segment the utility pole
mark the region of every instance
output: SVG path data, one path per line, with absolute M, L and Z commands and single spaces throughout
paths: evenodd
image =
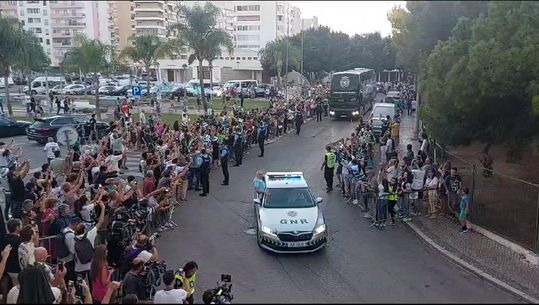
M 287 15 L 287 19 L 286 26 L 287 24 L 286 44 L 286 67 L 285 72 L 286 70 L 285 77 L 285 95 L 287 103 L 288 101 L 288 75 L 289 55 L 289 17 L 290 11 L 289 13 L 289 8 L 287 5 L 286 10 Z M 285 7 L 286 5 L 287 4 L 285 0 Z
M 301 80 L 302 88 L 304 84 L 303 78 L 304 68 L 304 20 L 302 17 L 301 39 L 301 76 L 302 76 Z

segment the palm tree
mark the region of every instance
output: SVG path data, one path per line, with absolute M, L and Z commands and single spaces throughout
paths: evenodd
M 0 18 L 0 76 L 4 78 L 5 88 L 5 98 L 9 115 L 12 116 L 13 114 L 11 102 L 9 96 L 9 91 L 8 80 L 12 67 L 16 67 L 23 70 L 31 69 L 40 70 L 48 64 L 48 60 L 43 51 L 42 47 L 34 36 L 30 33 L 25 31 L 17 19 L 9 18 Z
M 149 81 L 150 67 L 157 63 L 157 59 L 166 55 L 176 52 L 179 48 L 179 42 L 176 40 L 169 40 L 168 43 L 156 36 L 148 36 L 133 36 L 130 38 L 133 42 L 133 46 L 129 46 L 123 49 L 119 56 L 121 58 L 129 58 L 134 62 L 138 62 L 144 65 L 146 73 L 147 92 L 149 93 Z
M 179 39 L 194 52 L 188 57 L 188 64 L 191 65 L 196 59 L 199 63 L 198 72 L 199 81 L 201 89 L 201 96 L 203 103 L 205 112 L 207 115 L 207 103 L 204 92 L 204 79 L 202 71 L 203 65 L 203 60 L 209 58 L 208 53 L 213 52 L 217 49 L 223 47 L 231 47 L 233 43 L 231 37 L 224 30 L 217 28 L 217 18 L 220 12 L 219 8 L 207 1 L 204 6 L 196 5 L 192 7 L 181 6 L 180 12 L 183 13 L 185 22 L 177 23 L 171 26 L 169 30 L 178 35 Z
M 76 47 L 71 50 L 66 54 L 62 63 L 68 70 L 77 71 L 81 71 L 85 73 L 93 73 L 93 77 L 95 89 L 96 107 L 96 113 L 99 119 L 101 117 L 99 94 L 99 83 L 98 72 L 102 72 L 109 66 L 109 62 L 112 55 L 113 49 L 110 45 L 106 45 L 97 40 L 93 40 L 83 35 L 79 35 L 74 38 L 74 40 Z
M 228 37 L 220 37 L 217 35 L 215 35 L 210 38 L 207 38 L 207 43 L 209 46 L 207 49 L 203 50 L 203 58 L 208 61 L 208 65 L 210 77 L 210 91 L 212 90 L 213 82 L 213 66 L 212 64 L 214 59 L 221 55 L 221 49 L 220 45 L 224 45 L 230 55 L 233 53 L 233 45 L 232 40 Z M 209 41 L 209 39 L 221 40 L 219 41 Z M 210 93 L 210 99 L 212 96 Z

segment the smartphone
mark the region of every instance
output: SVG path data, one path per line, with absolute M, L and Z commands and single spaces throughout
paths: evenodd
M 82 298 L 83 296 L 83 289 L 82 287 L 83 279 L 79 277 L 77 277 L 77 280 L 75 288 L 76 289 L 75 294 L 80 297 Z
M 58 269 L 59 271 L 63 271 L 64 269 L 64 262 L 61 262 L 61 260 L 58 264 Z

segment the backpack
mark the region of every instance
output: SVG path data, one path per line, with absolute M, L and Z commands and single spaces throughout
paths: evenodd
M 64 232 L 64 230 L 63 230 L 57 235 L 56 240 L 56 254 L 57 258 L 62 259 L 66 257 L 70 254 L 70 252 L 66 244 L 66 240 L 65 238 L 67 234 L 74 234 L 73 232 L 69 231 Z
M 84 264 L 86 264 L 92 261 L 93 253 L 94 255 L 94 250 L 92 245 L 90 241 L 86 236 L 86 234 L 83 234 L 85 235 L 81 238 L 83 239 L 75 238 L 75 255 L 79 263 Z

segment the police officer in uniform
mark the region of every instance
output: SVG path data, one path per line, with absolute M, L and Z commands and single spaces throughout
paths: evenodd
M 330 145 L 326 146 L 326 151 L 327 151 L 324 157 L 324 160 L 322 165 L 321 170 L 324 170 L 324 177 L 326 181 L 327 186 L 327 190 L 326 190 L 329 194 L 333 189 L 333 179 L 336 161 L 336 156 L 334 152 L 332 150 Z
M 295 120 L 296 130 L 296 134 L 299 135 L 301 129 L 301 125 L 302 125 L 304 120 L 301 109 L 296 109 Z
M 230 151 L 228 143 L 222 143 L 225 144 L 221 146 L 219 154 L 222 171 L 224 178 L 224 182 L 223 180 L 222 185 L 227 185 L 229 184 L 229 180 L 228 163 Z
M 262 118 L 257 129 L 257 140 L 260 150 L 260 155 L 257 156 L 259 157 L 264 157 L 264 142 L 266 138 L 267 132 L 267 126 L 264 120 Z
M 209 192 L 209 176 L 211 161 L 211 157 L 207 154 L 205 149 L 203 149 L 202 148 L 200 157 L 202 161 L 199 169 L 200 173 L 200 179 L 202 186 L 202 193 L 199 195 L 205 197 Z
M 317 122 L 323 121 L 322 120 L 322 116 L 323 110 L 322 103 L 320 98 L 318 98 L 317 101 L 316 108 L 316 112 Z
M 236 162 L 233 167 L 237 167 L 242 164 L 242 135 L 240 127 L 237 127 L 234 136 L 233 148 L 234 150 L 234 155 Z

